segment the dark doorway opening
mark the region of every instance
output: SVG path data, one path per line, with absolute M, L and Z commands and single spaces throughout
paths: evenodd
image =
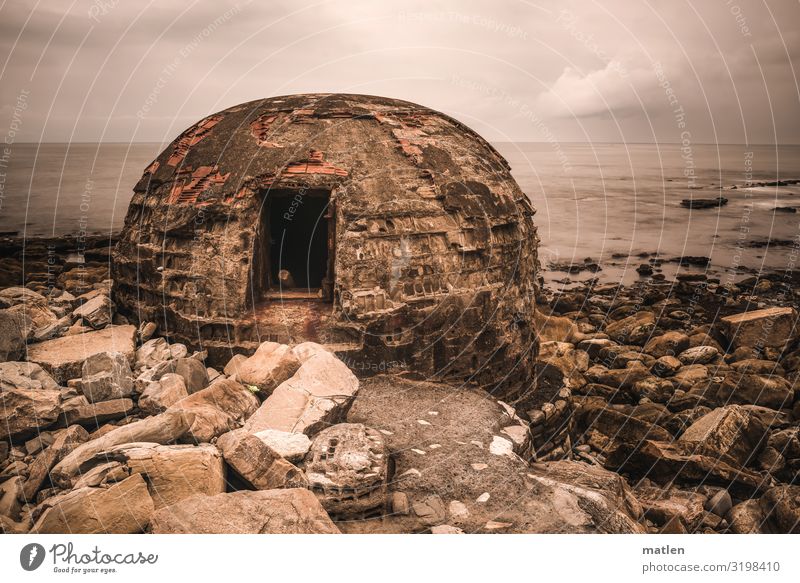
M 262 233 L 261 250 L 266 260 L 262 265 L 262 285 L 267 297 L 280 297 L 284 299 L 327 299 L 331 298 L 333 259 L 333 211 L 329 190 L 269 190 L 267 194 L 262 222 Z

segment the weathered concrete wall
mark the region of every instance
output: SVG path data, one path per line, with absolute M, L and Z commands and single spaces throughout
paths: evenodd
M 357 373 L 379 372 L 394 364 L 424 375 L 475 381 L 487 388 L 512 399 L 528 390 L 536 344 L 532 327 L 537 261 L 533 208 L 510 174 L 506 161 L 478 135 L 449 117 L 414 104 L 382 98 L 350 95 L 300 95 L 247 103 L 211 116 L 185 132 L 152 163 L 137 186 L 115 254 L 114 298 L 121 311 L 138 320 L 154 320 L 181 342 L 206 347 L 219 361 L 268 339 L 286 342 L 312 339 L 332 344 Z M 261 208 L 270 189 L 329 189 L 335 210 L 335 274 L 333 304 L 308 301 L 253 303 L 250 281 L 258 255 Z

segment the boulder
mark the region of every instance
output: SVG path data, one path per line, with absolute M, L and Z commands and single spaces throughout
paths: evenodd
M 28 362 L 5 362 L 0 364 L 0 391 L 14 389 L 41 390 L 59 390 L 59 384 L 37 364 Z
M 794 485 L 780 485 L 771 488 L 766 492 L 761 501 L 762 508 L 773 524 L 777 533 L 784 534 L 795 534 L 800 533 L 800 486 Z
M 278 386 L 247 422 L 245 426 L 249 432 L 254 433 L 269 429 L 291 432 L 314 433 L 327 424 L 333 424 L 341 420 L 358 389 L 359 381 L 342 361 L 328 351 L 315 353 L 304 362 L 292 377 Z
M 227 376 L 236 380 L 240 365 L 244 362 L 248 360 L 248 357 L 242 354 L 236 354 L 230 359 L 223 369 L 223 373 Z
M 98 428 L 108 421 L 125 418 L 132 413 L 135 407 L 134 402 L 128 398 L 120 398 L 93 403 L 87 403 L 76 406 L 69 406 L 65 405 L 60 416 L 61 422 L 64 426 L 78 424 L 93 429 Z
M 83 364 L 82 373 L 81 390 L 90 403 L 94 403 L 131 396 L 133 390 L 133 381 L 132 372 L 128 360 L 124 354 L 117 352 L 101 352 L 90 356 Z
M 593 432 L 600 432 L 605 438 L 594 441 L 598 448 L 608 453 L 612 450 L 621 442 L 635 444 L 639 443 L 646 439 L 668 441 L 673 439 L 672 434 L 664 428 L 652 422 L 648 422 L 608 407 L 607 403 L 597 400 L 592 400 L 583 404 L 576 412 L 579 427 L 591 438 Z
M 100 330 L 86 333 L 71 337 L 64 337 L 28 345 L 28 361 L 41 365 L 57 382 L 64 383 L 68 380 L 80 377 L 83 364 L 90 356 L 104 352 L 121 352 L 131 361 L 134 355 L 136 327 L 129 325 L 123 326 L 113 326 Z
M 704 508 L 706 498 L 699 493 L 673 488 L 666 490 L 658 487 L 641 485 L 633 491 L 644 510 L 644 516 L 658 526 L 664 526 L 675 520 L 679 520 L 687 532 L 692 533 L 697 531 L 700 527 L 705 513 Z
M 766 428 L 757 417 L 744 408 L 736 404 L 716 409 L 696 420 L 680 437 L 679 441 L 696 446 L 697 451 L 709 456 L 730 459 L 743 466 L 754 462 L 767 441 Z
M 148 340 L 137 349 L 135 355 L 135 366 L 137 369 L 142 368 L 151 368 L 163 362 L 172 358 L 168 342 L 163 338 L 159 337 Z
M 25 347 L 27 336 L 27 328 L 20 319 L 19 315 L 6 309 L 0 309 L 0 362 L 13 361 L 23 357 L 25 351 Z
M 258 409 L 259 403 L 253 392 L 237 382 L 229 379 L 225 379 L 216 382 L 212 385 L 185 398 L 170 406 L 167 411 L 183 411 L 189 413 L 193 416 L 193 422 L 189 430 L 183 439 L 199 442 L 210 442 L 213 438 L 238 428 Z
M 196 358 L 188 357 L 177 357 L 170 363 L 175 366 L 173 369 L 174 373 L 180 375 L 184 380 L 187 391 L 190 395 L 206 388 L 209 384 L 209 378 L 207 370 L 203 363 Z
M 658 359 L 667 356 L 676 356 L 688 348 L 689 344 L 689 338 L 686 334 L 676 331 L 669 331 L 662 335 L 651 338 L 645 345 L 643 351 Z
M 733 372 L 726 376 L 717 393 L 717 401 L 721 403 L 749 404 L 762 406 L 777 410 L 786 407 L 791 407 L 794 399 L 794 390 L 791 384 L 783 378 L 776 376 L 765 376 L 747 373 Z
M 162 412 L 182 399 L 188 396 L 188 392 L 183 377 L 177 374 L 171 373 L 167 373 L 158 380 L 149 383 L 140 396 L 138 404 L 141 410 L 149 414 L 157 414 Z
M 32 528 L 32 532 L 39 534 L 130 534 L 142 532 L 147 528 L 154 506 L 145 481 L 141 475 L 136 474 L 108 488 L 80 488 L 46 500 L 44 504 L 45 509 Z
M 110 324 L 114 313 L 114 305 L 107 295 L 97 295 L 77 308 L 72 313 L 73 318 L 82 320 L 95 329 L 100 329 L 104 328 Z
M 669 377 L 675 374 L 683 364 L 676 357 L 667 355 L 666 356 L 659 357 L 651 368 L 651 372 L 655 375 L 661 377 Z
M 21 476 L 14 476 L 0 482 L 0 517 L 6 517 L 16 522 L 20 520 L 21 516 L 21 501 L 24 500 L 23 493 L 23 486 L 24 478 Z
M 767 347 L 779 348 L 798 336 L 797 321 L 797 313 L 792 307 L 776 307 L 751 311 L 721 318 L 720 323 L 721 331 L 733 349 L 744 347 L 760 349 Z
M 117 445 L 138 442 L 146 442 L 162 444 L 170 443 L 175 441 L 188 431 L 193 421 L 193 416 L 182 411 L 167 411 L 162 414 L 131 423 L 111 430 L 99 437 L 79 446 L 54 467 L 51 473 L 52 478 L 56 484 L 62 487 L 71 487 L 73 477 L 79 473 L 81 465 L 99 453 L 106 451 Z
M 37 456 L 29 468 L 28 476 L 24 486 L 24 501 L 33 501 L 36 494 L 44 483 L 53 467 L 77 447 L 90 439 L 87 431 L 79 425 L 73 425 L 60 432 L 52 444 Z
M 151 519 L 152 532 L 156 534 L 181 533 L 188 534 L 335 534 L 340 532 L 328 516 L 313 493 L 305 489 L 288 489 L 253 491 L 241 491 L 210 496 L 195 496 L 156 511 Z
M 253 355 L 239 364 L 236 374 L 237 380 L 246 385 L 257 387 L 260 393 L 265 397 L 271 394 L 274 389 L 294 375 L 300 367 L 300 362 L 292 349 L 288 346 L 273 342 L 266 342 L 261 344 Z
M 735 534 L 760 534 L 764 532 L 764 528 L 767 520 L 763 509 L 760 500 L 750 499 L 733 506 L 726 516 L 726 518 L 730 526 L 730 531 Z
M 655 315 L 649 311 L 640 311 L 635 314 L 611 323 L 606 326 L 605 331 L 609 337 L 621 344 L 644 345 L 649 339 L 655 327 Z
M 277 430 L 268 429 L 253 434 L 260 439 L 268 446 L 282 457 L 291 462 L 298 462 L 302 460 L 311 447 L 311 441 L 308 436 L 302 433 L 295 433 Z
M 636 359 L 627 363 L 627 367 L 619 369 L 608 369 L 601 365 L 595 365 L 588 369 L 585 373 L 586 378 L 592 382 L 616 388 L 631 389 L 634 384 L 650 376 L 650 372 L 647 366 L 646 366 Z
M 225 434 L 219 437 L 217 444 L 227 464 L 242 478 L 256 490 L 270 490 L 280 488 L 303 488 L 308 487 L 308 483 L 302 471 L 283 458 L 259 438 L 243 429 L 239 429 Z
M 220 451 L 212 444 L 190 445 L 162 445 L 154 443 L 139 442 L 119 445 L 99 453 L 81 467 L 90 468 L 92 464 L 112 461 L 120 463 L 128 474 L 141 474 L 145 479 L 155 509 L 170 505 L 195 495 L 213 495 L 224 492 L 226 487 L 225 470 Z
M 34 435 L 41 429 L 50 425 L 57 419 L 60 412 L 61 394 L 59 390 L 51 389 L 39 389 L 4 387 L 0 387 L 0 439 L 10 439 L 15 442 L 20 439 Z

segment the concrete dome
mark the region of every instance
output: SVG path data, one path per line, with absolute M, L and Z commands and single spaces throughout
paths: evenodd
M 512 400 L 530 392 L 537 346 L 533 325 L 536 286 L 537 238 L 531 203 L 510 175 L 508 163 L 485 140 L 459 122 L 443 114 L 408 102 L 372 96 L 337 94 L 307 94 L 272 98 L 243 104 L 211 115 L 185 131 L 147 168 L 136 186 L 114 258 L 114 299 L 120 312 L 135 321 L 154 321 L 170 339 L 208 350 L 212 361 L 223 364 L 233 353 L 250 352 L 266 339 L 287 343 L 311 340 L 329 345 L 359 375 L 399 368 L 426 376 L 471 381 Z

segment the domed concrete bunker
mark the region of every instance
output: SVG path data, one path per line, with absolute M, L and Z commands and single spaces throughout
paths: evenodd
M 151 163 L 136 186 L 114 258 L 113 298 L 120 312 L 133 321 L 155 321 L 164 336 L 207 351 L 212 362 L 223 363 L 235 353 L 249 353 L 266 340 L 288 343 L 312 340 L 329 346 L 359 375 L 404 369 L 426 378 L 476 383 L 502 398 L 514 401 L 530 393 L 537 345 L 533 324 L 536 294 L 537 238 L 532 205 L 511 176 L 507 161 L 480 136 L 451 117 L 412 103 L 380 97 L 338 94 L 308 94 L 272 98 L 243 104 L 212 115 L 185 131 Z

